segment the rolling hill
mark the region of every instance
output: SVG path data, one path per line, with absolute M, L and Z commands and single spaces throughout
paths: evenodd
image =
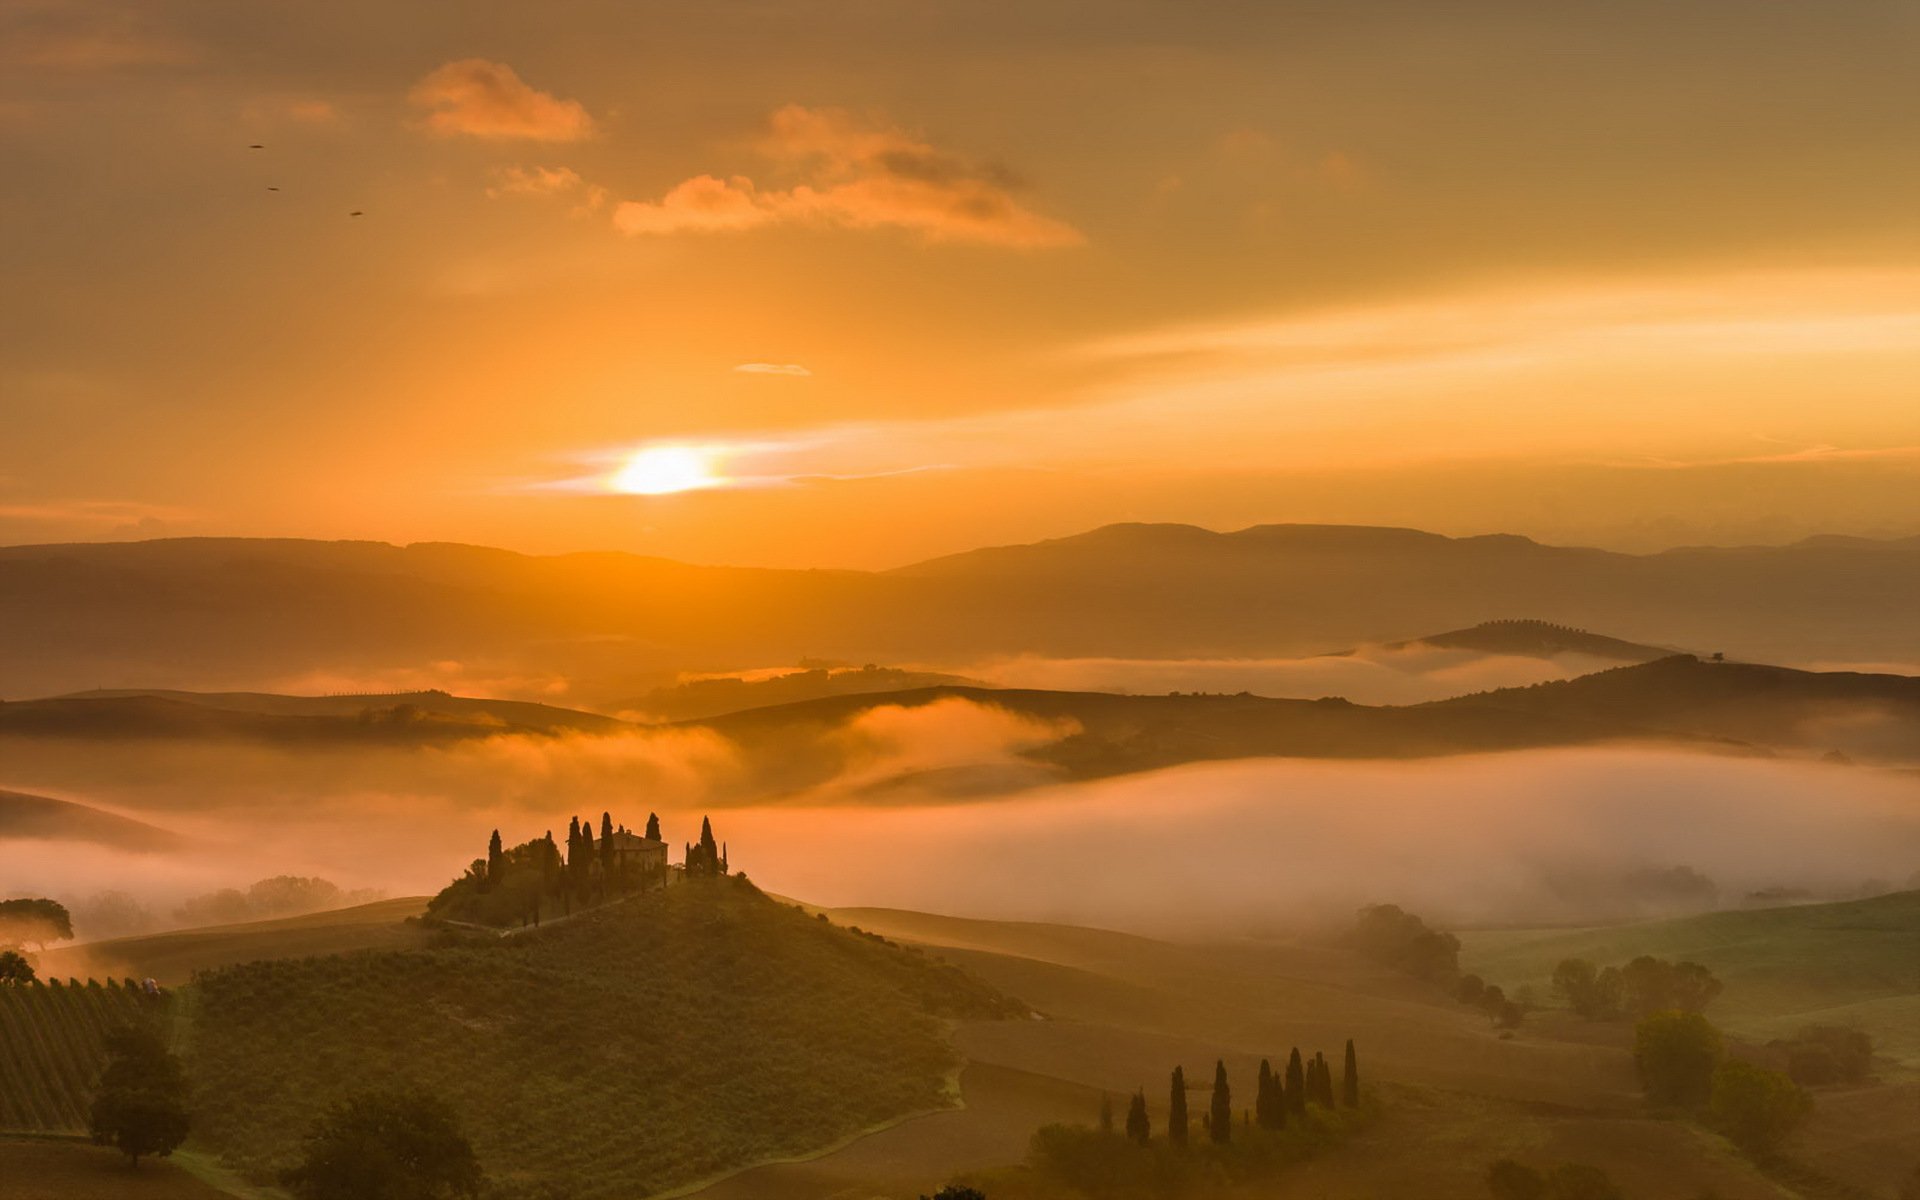
M 186 1054 L 206 1143 L 247 1174 L 262 1176 L 292 1157 L 312 1117 L 346 1091 L 381 1084 L 422 1085 L 458 1109 L 500 1196 L 648 1195 L 764 1159 L 813 1150 L 867 1127 L 952 1103 L 951 1076 L 957 1064 L 944 1019 L 1012 1015 L 1025 1010 L 955 968 L 776 903 L 735 878 L 689 882 L 510 938 L 484 937 L 435 948 L 259 962 L 202 973 L 193 989 L 193 1024 Z
M 1224 534 L 1180 525 L 1122 525 L 1036 544 L 974 551 L 888 571 L 789 571 L 697 566 L 625 554 L 526 555 L 477 547 L 254 539 L 192 539 L 0 548 L 0 686 L 12 698 L 102 685 L 245 687 L 316 671 L 347 674 L 446 662 L 565 674 L 582 696 L 631 697 L 634 674 L 667 669 L 730 670 L 814 656 L 856 662 L 963 662 L 985 655 L 1212 657 L 1293 655 L 1474 625 L 1492 614 L 1524 612 L 1546 621 L 1771 660 L 1897 661 L 1919 656 L 1908 599 L 1920 589 L 1920 540 L 1813 539 L 1782 547 L 1688 548 L 1643 556 L 1548 545 L 1513 536 L 1451 538 L 1405 529 L 1274 524 Z
M 177 850 L 185 843 L 177 834 L 147 823 L 79 803 L 19 792 L 0 791 L 0 842 L 8 839 L 87 842 L 136 852 L 155 853 Z
M 1492 655 L 1513 655 L 1551 659 L 1566 655 L 1631 662 L 1651 661 L 1676 654 L 1674 649 L 1640 644 L 1539 620 L 1498 620 L 1462 629 L 1389 644 L 1388 649 L 1432 648 L 1469 651 Z

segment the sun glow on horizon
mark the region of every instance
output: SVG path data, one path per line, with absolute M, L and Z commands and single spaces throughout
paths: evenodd
M 635 452 L 609 479 L 609 487 L 615 492 L 638 495 L 663 495 L 723 486 L 728 480 L 714 472 L 713 454 L 701 448 L 682 445 L 649 446 Z

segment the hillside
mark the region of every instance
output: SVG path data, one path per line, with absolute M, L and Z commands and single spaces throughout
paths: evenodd
M 27 986 L 0 986 L 0 1131 L 68 1131 L 85 1129 L 86 1116 L 104 1059 L 104 1036 L 122 1024 L 168 1012 L 168 997 L 148 998 L 129 980 L 90 981 L 73 987 L 50 975 Z
M 57 977 L 107 974 L 156 979 L 165 986 L 186 985 L 196 972 L 260 960 L 423 947 L 429 939 L 424 929 L 404 923 L 425 911 L 423 896 L 378 901 L 348 908 L 266 920 L 145 934 L 49 948 L 39 956 L 43 973 Z
M 531 723 L 509 722 L 494 710 L 545 707 L 443 696 L 422 705 L 405 696 L 367 698 L 357 703 L 332 704 L 332 698 L 262 696 L 260 705 L 236 707 L 207 702 L 191 693 L 120 692 L 87 694 L 0 703 L 0 736 L 35 738 L 204 739 L 294 743 L 455 741 L 504 733 L 611 732 L 623 724 L 608 717 L 551 709 L 526 715 Z
M 1663 921 L 1588 929 L 1464 931 L 1462 965 L 1508 987 L 1531 984 L 1545 996 L 1553 966 L 1566 957 L 1581 957 L 1600 964 L 1619 964 L 1641 954 L 1701 962 L 1728 985 L 1713 1007 L 1713 1018 L 1734 1032 L 1760 1040 L 1780 1036 L 1814 1020 L 1856 1025 L 1873 1033 L 1879 1051 L 1911 1067 L 1920 1067 L 1920 892 L 1908 891 L 1864 900 L 1713 913 Z
M 1502 620 L 1483 623 L 1477 626 L 1390 644 L 1387 648 L 1399 650 L 1424 647 L 1473 651 L 1484 654 L 1552 658 L 1568 655 L 1641 663 L 1673 655 L 1673 650 L 1633 642 L 1537 620 Z
M 1920 676 L 1806 671 L 1760 664 L 1706 661 L 1683 655 L 1570 679 L 1434 702 L 1422 708 L 1495 717 L 1502 714 L 1549 720 L 1654 729 L 1677 736 L 1730 739 L 1757 746 L 1819 752 L 1837 751 L 1860 760 L 1907 765 L 1920 764 Z
M 0 839 L 71 841 L 87 842 L 138 852 L 162 852 L 177 849 L 184 843 L 178 835 L 147 823 L 79 803 L 19 792 L 0 791 Z
M 256 692 L 198 692 L 168 689 L 99 689 L 52 698 L 56 700 L 113 701 L 149 698 L 226 712 L 301 717 L 361 718 L 363 714 L 385 715 L 398 708 L 480 726 L 551 733 L 564 732 L 607 732 L 624 726 L 621 721 L 598 714 L 533 702 L 459 696 L 440 690 L 311 696 Z
M 1513 536 L 1451 538 L 1404 529 L 1275 525 L 1222 534 L 1189 526 L 1124 525 L 1031 545 L 980 550 L 885 572 L 788 571 L 696 566 L 625 554 L 531 556 L 476 547 L 255 539 L 194 539 L 0 548 L 0 686 L 10 698 L 96 687 L 250 686 L 318 671 L 347 675 L 449 662 L 570 679 L 576 696 L 633 697 L 632 677 L 668 669 L 728 670 L 812 656 L 856 662 L 963 662 L 984 655 L 1183 657 L 1281 656 L 1471 626 L 1497 613 L 1525 612 L 1543 621 L 1770 660 L 1894 661 L 1916 653 L 1908 599 L 1920 589 L 1920 540 L 1821 538 L 1781 547 L 1697 548 L 1642 555 L 1550 546 Z
M 657 721 L 698 720 L 743 710 L 838 696 L 874 694 L 937 686 L 976 686 L 976 681 L 942 673 L 882 667 L 870 664 L 859 668 L 812 667 L 750 678 L 727 676 L 689 680 L 608 704 L 610 710 Z
M 729 879 L 691 882 L 522 935 L 423 949 L 256 963 L 205 973 L 198 982 L 188 1058 L 205 1140 L 240 1168 L 258 1175 L 289 1159 L 312 1116 L 347 1089 L 387 1083 L 419 1084 L 443 1096 L 459 1110 L 486 1168 L 507 1195 L 588 1197 L 649 1194 L 767 1157 L 800 1153 L 909 1112 L 946 1106 L 955 1059 L 941 1019 L 1022 1012 L 983 984 L 915 953 L 830 925 Z

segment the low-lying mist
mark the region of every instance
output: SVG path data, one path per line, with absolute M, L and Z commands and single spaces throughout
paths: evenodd
M 182 834 L 189 848 L 174 854 L 133 853 L 74 843 L 0 841 L 0 892 L 79 897 L 116 889 L 166 911 L 186 897 L 282 874 L 322 876 L 347 889 L 376 888 L 397 896 L 435 891 L 481 853 L 493 827 L 514 843 L 604 811 L 633 827 L 657 810 L 676 854 L 710 812 L 735 864 L 765 888 L 828 906 L 885 905 L 989 917 L 1074 922 L 1163 933 L 1276 931 L 1338 917 L 1367 902 L 1393 901 L 1452 924 L 1590 922 L 1737 905 L 1768 889 L 1832 898 L 1905 884 L 1920 868 L 1920 778 L 1854 767 L 1652 748 L 1596 748 L 1389 762 L 1265 759 L 1199 764 L 1094 782 L 1065 783 L 1021 754 L 1071 729 L 956 699 L 916 708 L 882 707 L 814 735 L 830 752 L 805 770 L 779 771 L 780 746 L 743 747 L 707 729 L 668 729 L 600 736 L 505 735 L 438 746 L 302 749 L 233 742 L 133 742 L 112 753 L 42 740 L 8 756 L 8 786 L 115 809 Z

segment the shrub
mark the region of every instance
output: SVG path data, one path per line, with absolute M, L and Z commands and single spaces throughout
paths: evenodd
M 1709 1110 L 1715 1124 L 1740 1147 L 1752 1154 L 1765 1155 L 1776 1149 L 1812 1110 L 1812 1098 L 1785 1074 L 1739 1060 L 1723 1061 L 1713 1073 Z
M 1863 1082 L 1869 1075 L 1873 1050 L 1871 1038 L 1862 1031 L 1839 1025 L 1811 1025 L 1802 1029 L 1790 1038 L 1774 1043 L 1787 1052 L 1787 1074 L 1796 1083 L 1809 1086 Z
M 1635 1061 L 1639 1077 L 1649 1099 L 1660 1104 L 1690 1107 L 1703 1106 L 1712 1096 L 1714 1072 L 1723 1054 L 1720 1034 L 1698 1013 L 1671 1011 L 1652 1014 L 1638 1022 L 1635 1034 Z

